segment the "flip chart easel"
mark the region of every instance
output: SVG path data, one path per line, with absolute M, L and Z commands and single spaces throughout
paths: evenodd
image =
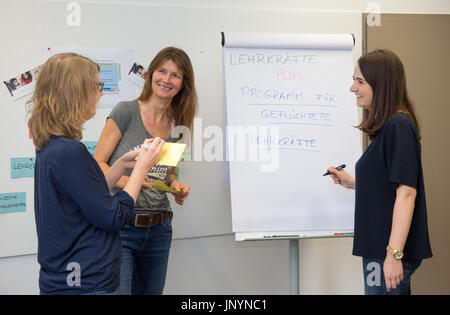
M 269 232 L 253 233 L 236 233 L 235 237 L 237 241 L 249 241 L 272 240 L 289 240 L 289 293 L 292 295 L 300 295 L 300 275 L 299 273 L 300 263 L 299 259 L 300 255 L 300 239 L 334 238 L 353 237 L 353 231 L 348 231 L 334 232 L 330 234 L 326 231 L 317 231 L 313 233 L 302 233 L 292 234 L 291 232 L 287 232 L 275 234 Z
M 222 33 L 227 129 L 227 157 L 229 162 L 233 229 L 236 241 L 289 239 L 290 257 L 290 294 L 299 294 L 299 239 L 312 238 L 348 237 L 353 235 L 354 208 L 354 193 L 338 187 L 322 175 L 329 165 L 347 164 L 347 171 L 351 173 L 361 153 L 360 133 L 357 129 L 357 112 L 354 97 L 349 91 L 353 69 L 351 53 L 355 38 L 350 34 L 296 34 Z

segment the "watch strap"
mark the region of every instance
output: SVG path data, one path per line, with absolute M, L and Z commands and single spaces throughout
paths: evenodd
M 393 248 L 388 245 L 386 248 L 387 251 L 392 254 L 394 258 L 398 260 L 402 259 L 404 254 L 401 250 L 394 248 Z

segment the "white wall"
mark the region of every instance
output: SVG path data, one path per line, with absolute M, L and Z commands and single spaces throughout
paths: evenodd
M 165 293 L 170 294 L 289 294 L 289 250 L 288 241 L 276 241 L 236 243 L 232 234 L 173 240 Z M 363 294 L 362 269 L 360 258 L 351 256 L 352 239 L 341 239 L 300 240 L 300 293 L 305 294 Z M 153 1 L 135 0 L 126 3 L 141 5 L 166 7 L 169 15 L 171 9 L 181 6 L 195 8 L 218 8 L 244 10 L 318 12 L 366 12 L 369 1 L 343 0 L 339 1 L 329 0 L 324 1 L 276 0 L 214 0 L 210 1 L 194 0 L 177 0 Z M 0 258 L 0 294 L 38 294 L 38 274 L 39 268 L 35 255 Z M 450 0 L 395 0 L 377 1 L 382 12 L 403 13 L 431 13 L 450 14 Z M 0 0 L 0 9 L 10 1 Z M 2 29 L 2 38 L 7 38 L 6 31 Z M 103 0 L 106 5 L 111 1 Z M 77 1 L 81 3 L 90 1 Z

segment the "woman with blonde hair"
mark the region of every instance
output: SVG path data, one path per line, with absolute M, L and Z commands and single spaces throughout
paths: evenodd
M 134 204 L 147 172 L 158 161 L 160 150 L 164 142 L 157 138 L 143 140 L 143 148 L 125 154 L 119 158 L 105 175 L 81 141 L 83 124 L 95 115 L 97 104 L 102 94 L 103 84 L 99 79 L 99 66 L 88 58 L 72 53 L 64 53 L 52 56 L 43 66 L 31 100 L 27 102 L 31 116 L 29 120 L 29 126 L 36 149 L 35 180 L 35 215 L 38 238 L 38 261 L 41 266 L 40 271 L 39 284 L 41 294 L 96 294 L 116 292 L 119 284 L 120 262 L 120 240 L 118 231 L 134 217 Z M 112 197 L 108 191 L 124 172 L 134 168 L 123 190 Z
M 184 126 L 192 131 L 194 116 L 197 109 L 197 96 L 194 83 L 194 72 L 189 58 L 183 50 L 172 47 L 167 47 L 159 52 L 149 66 L 142 92 L 138 99 L 128 102 L 120 102 L 110 113 L 100 137 L 94 157 L 105 173 L 120 156 L 139 144 L 144 138 L 159 137 L 169 142 L 174 142 L 179 140 L 171 136 L 174 126 Z M 121 282 L 119 294 L 162 294 L 165 282 L 169 254 L 172 237 L 172 229 L 171 225 L 172 213 L 170 204 L 165 192 L 151 189 L 151 181 L 158 179 L 179 192 L 173 194 L 177 203 L 182 206 L 189 192 L 189 187 L 177 180 L 173 168 L 162 165 L 155 165 L 148 174 L 149 180 L 143 184 L 136 205 L 136 213 L 132 223 L 121 230 L 122 250 Z M 129 180 L 128 176 L 122 176 L 115 186 L 113 192 L 119 192 Z

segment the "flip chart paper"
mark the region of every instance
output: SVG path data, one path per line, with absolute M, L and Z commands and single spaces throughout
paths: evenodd
M 354 192 L 335 185 L 322 175 L 330 165 L 348 164 L 346 170 L 352 174 L 356 162 L 361 155 L 360 132 L 353 126 L 357 125 L 357 108 L 354 95 L 349 91 L 354 66 L 352 60 L 353 37 L 349 34 L 262 34 L 226 33 L 223 53 L 227 124 L 227 149 L 230 168 L 230 183 L 233 231 L 237 233 L 308 231 L 340 231 L 353 230 L 354 214 Z

